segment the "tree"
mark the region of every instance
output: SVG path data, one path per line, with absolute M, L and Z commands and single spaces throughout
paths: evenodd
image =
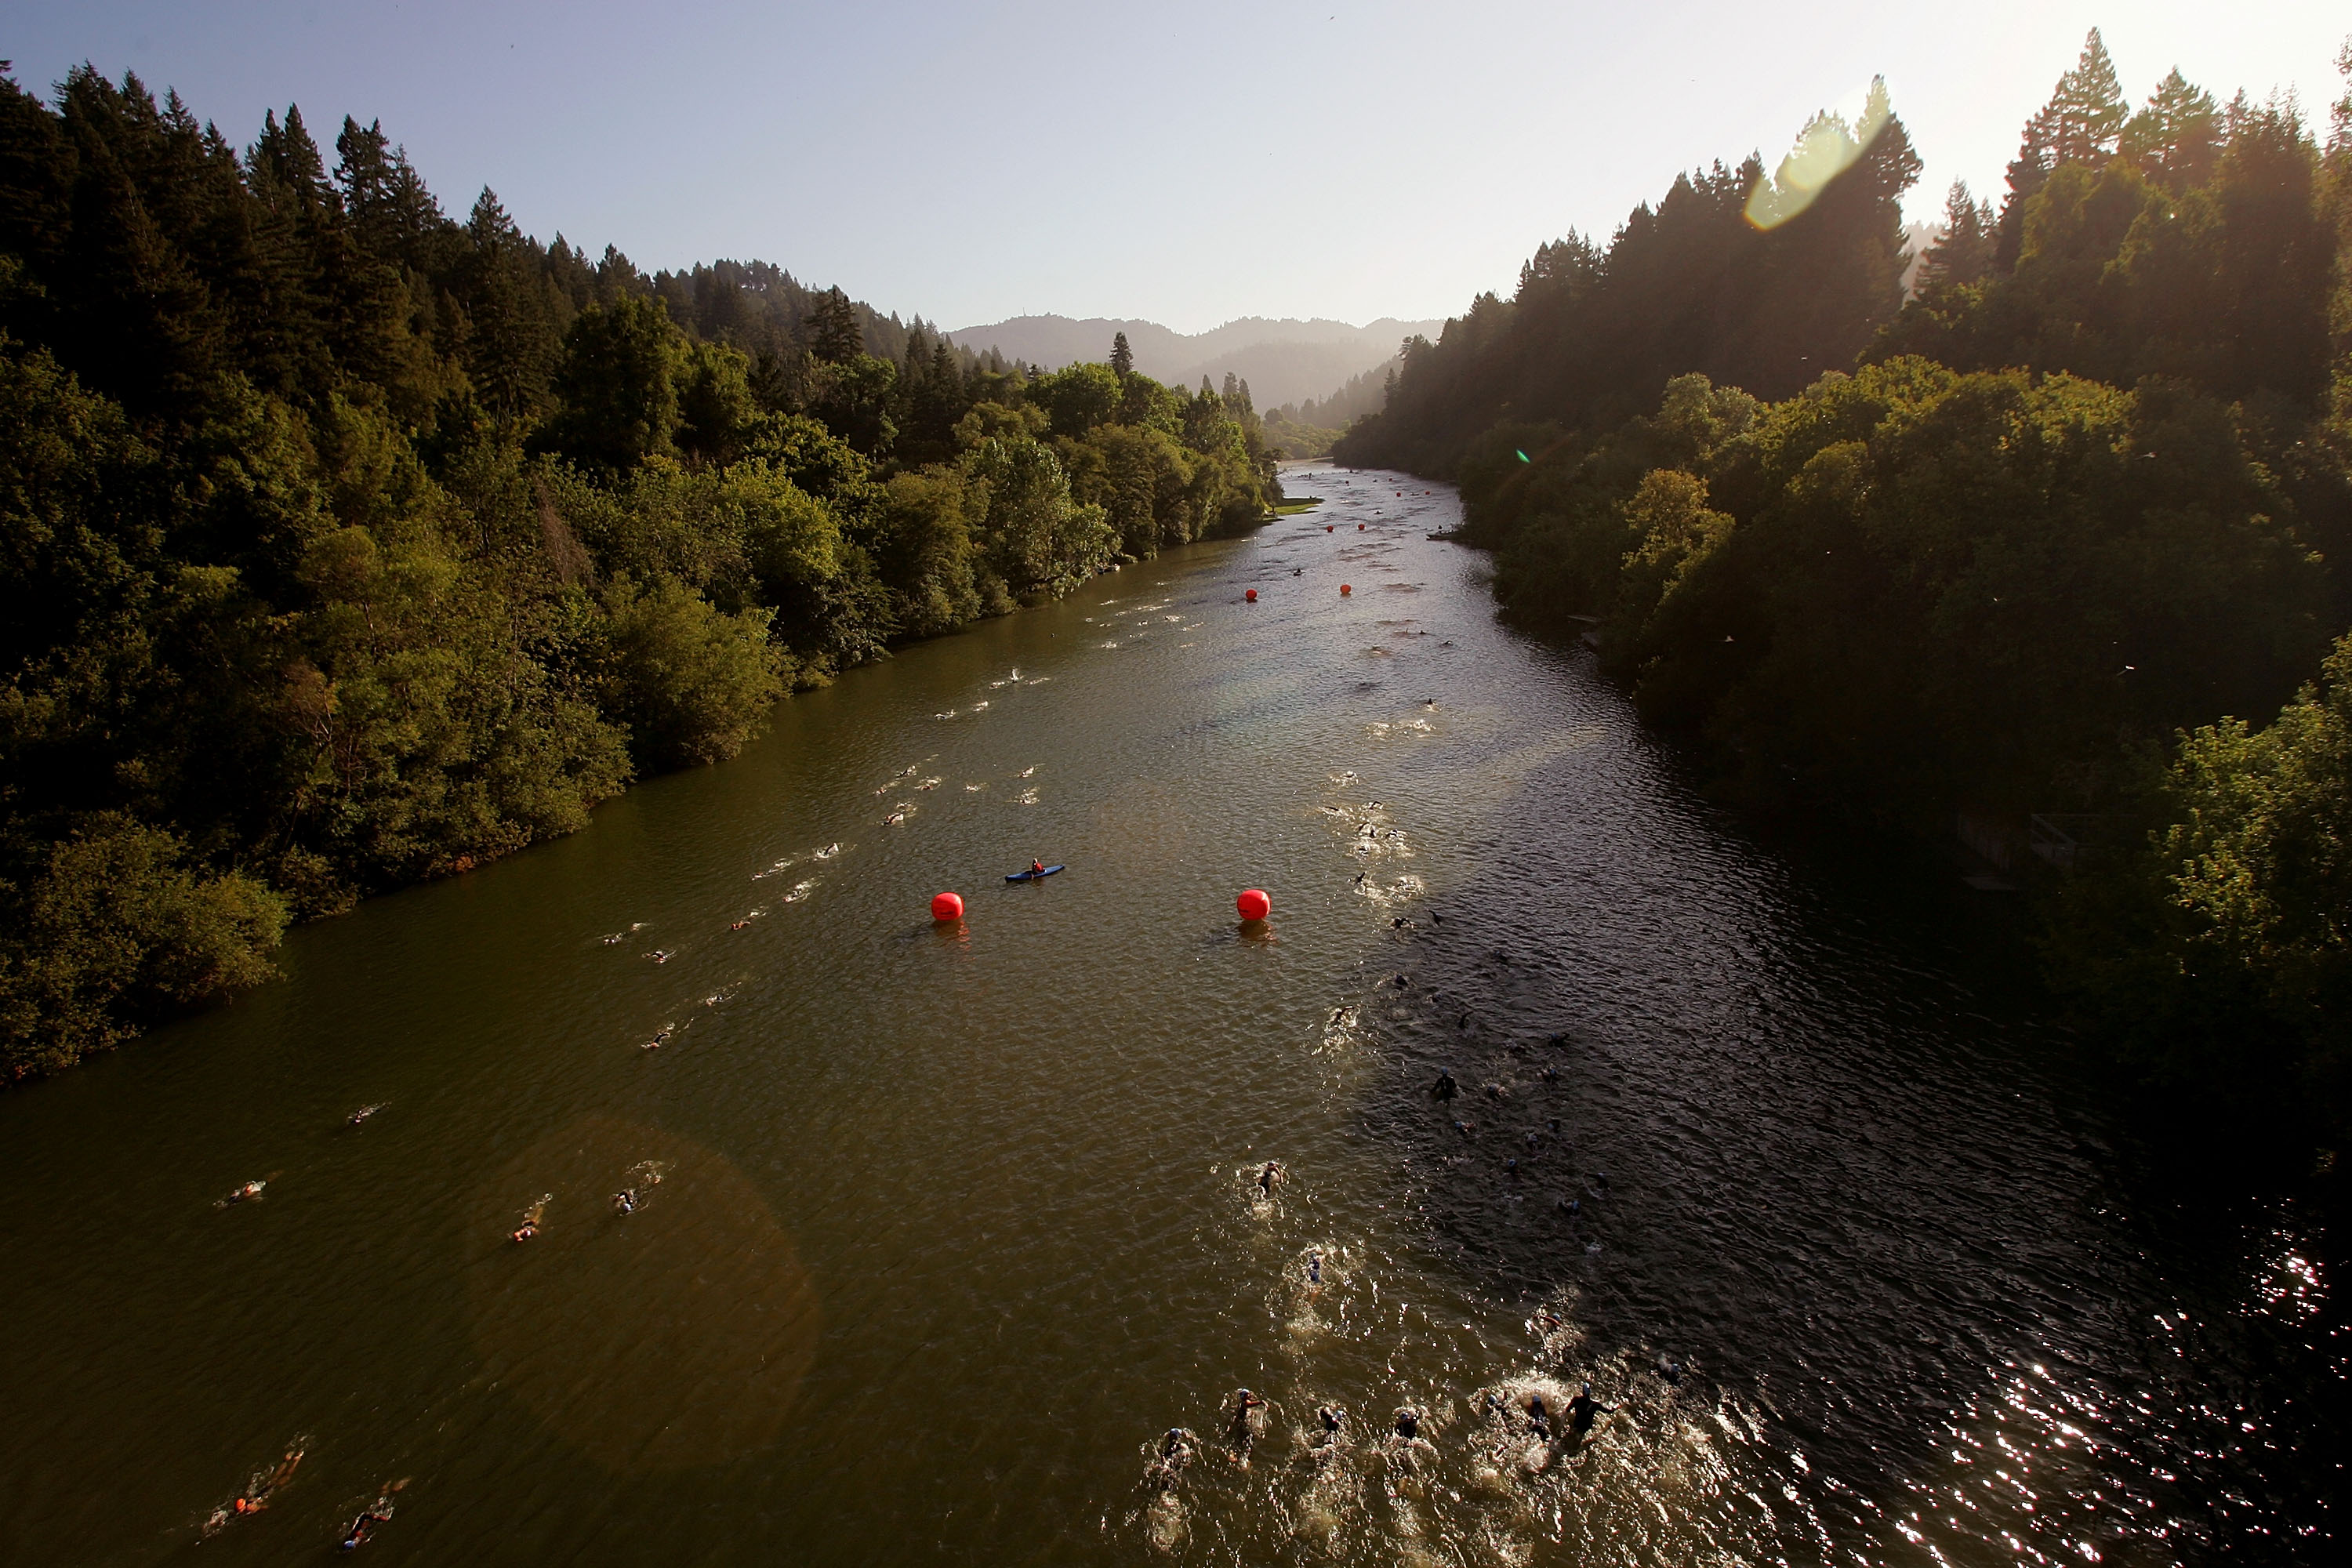
M 1132 372 L 1134 367 L 1133 354 L 1123 330 L 1116 331 L 1108 363 L 1114 374 L 1123 379 Z
M 1985 277 L 1992 268 L 1995 240 L 1995 222 L 1989 204 L 1974 201 L 1965 182 L 1955 180 L 1948 193 L 1942 230 L 1924 257 L 1917 281 L 1921 289 L 1972 284 Z
M 626 296 L 608 307 L 591 307 L 578 317 L 568 332 L 554 383 L 558 409 L 546 432 L 549 445 L 589 468 L 608 473 L 633 468 L 649 458 L 670 453 L 680 416 L 676 377 L 685 355 L 659 300 Z
M 856 310 L 841 289 L 836 287 L 824 291 L 807 324 L 807 344 L 810 353 L 822 363 L 843 364 L 864 353 L 865 337 Z
M 2148 179 L 2178 193 L 2204 184 L 2212 172 L 2218 152 L 2219 112 L 2211 95 L 2189 84 L 2176 67 L 2162 81 L 2144 107 L 2126 122 L 2119 139 L 2119 152 Z

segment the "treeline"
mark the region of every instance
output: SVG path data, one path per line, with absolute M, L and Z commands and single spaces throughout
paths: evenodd
M 1392 363 L 1360 373 L 1327 397 L 1278 405 L 1265 415 L 1268 441 L 1289 458 L 1312 458 L 1326 456 L 1343 431 L 1359 417 L 1380 411 L 1384 403 L 1389 384 L 1393 382 L 1397 366 Z
M 571 830 L 637 774 L 731 755 L 783 692 L 880 654 L 892 640 L 941 633 L 1072 585 L 1112 562 L 1258 521 L 1277 492 L 1260 424 L 1243 392 L 1161 388 L 1122 362 L 1035 376 L 753 262 L 647 277 L 610 247 L 599 258 L 521 235 L 488 190 L 457 222 L 380 128 L 343 121 L 331 165 L 293 109 L 241 153 L 177 100 L 79 70 L 45 102 L 0 69 L 0 1080 L 59 1067 L 157 1016 L 263 978 L 284 925 Z
M 2344 1124 L 2352 1058 L 2352 91 L 2336 106 L 2324 148 L 2290 101 L 2220 103 L 2174 72 L 2132 111 L 2096 33 L 2025 132 L 1998 210 L 1958 185 L 1912 300 L 1901 300 L 1898 197 L 1918 166 L 1891 113 L 1874 130 L 1818 121 L 1770 181 L 1757 163 L 1685 180 L 1599 248 L 1573 237 L 1538 253 L 1510 303 L 1485 296 L 1434 344 L 1412 346 L 1384 411 L 1350 429 L 1337 455 L 1460 479 L 1470 540 L 1496 550 L 1497 595 L 1527 621 L 1588 632 L 1649 717 L 1683 728 L 1738 798 L 1929 834 L 1966 819 L 2080 870 L 2048 900 L 2050 978 L 2139 1064 L 2201 1085 L 2312 1089 Z

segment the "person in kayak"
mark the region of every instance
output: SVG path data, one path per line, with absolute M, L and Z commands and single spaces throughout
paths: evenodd
M 1042 876 L 1045 869 L 1041 860 L 1033 860 L 1029 873 L 1034 877 Z

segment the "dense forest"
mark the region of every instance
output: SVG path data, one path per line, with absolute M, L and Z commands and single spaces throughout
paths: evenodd
M 1065 590 L 1111 563 L 1260 521 L 1280 492 L 1244 389 L 1170 389 L 1135 373 L 1125 351 L 1046 376 L 968 352 L 757 261 L 646 276 L 623 257 L 524 237 L 488 189 L 455 220 L 380 127 L 343 121 L 330 165 L 298 110 L 269 117 L 242 153 L 177 100 L 80 70 L 44 101 L 0 68 L 0 1081 L 62 1066 L 163 1015 L 264 978 L 285 925 L 572 830 L 635 776 L 731 755 L 783 695 L 886 650 Z
M 1325 397 L 1275 406 L 1264 415 L 1268 441 L 1291 458 L 1316 458 L 1327 455 L 1340 435 L 1360 416 L 1379 412 L 1384 404 L 1389 384 L 1394 381 L 1397 365 L 1394 360 L 1352 376 L 1346 384 Z
M 1759 159 L 1685 177 L 1601 247 L 1573 234 L 1537 251 L 1509 301 L 1484 294 L 1433 342 L 1412 342 L 1383 409 L 1349 428 L 1335 455 L 1460 480 L 1469 541 L 1496 551 L 1497 595 L 1528 622 L 1585 634 L 1650 718 L 1682 730 L 1730 797 L 1908 834 L 1966 837 L 2013 873 L 2041 872 L 2049 978 L 2132 1063 L 2199 1089 L 2306 1093 L 2342 1127 L 2352 1119 L 2352 90 L 2334 107 L 2323 145 L 2292 100 L 2221 102 L 2174 71 L 2132 110 L 2096 32 L 2024 133 L 1997 208 L 1958 184 L 1906 302 L 1899 199 L 1919 163 L 1881 94 L 1857 125 L 1823 115 L 1769 178 Z

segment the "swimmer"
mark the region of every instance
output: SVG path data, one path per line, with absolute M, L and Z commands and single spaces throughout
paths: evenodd
M 635 1188 L 623 1190 L 614 1194 L 611 1200 L 615 1215 L 625 1215 L 633 1214 L 639 1205 L 640 1195 Z
M 1559 1198 L 1557 1205 L 1559 1211 L 1573 1219 L 1580 1215 L 1580 1199 Z
M 1560 1123 L 1559 1118 L 1548 1118 L 1548 1127 L 1550 1133 L 1556 1137 L 1560 1133 Z
M 1335 1436 L 1340 1431 L 1345 1416 L 1344 1407 L 1323 1406 L 1318 1408 L 1318 1415 L 1327 1436 Z
M 1397 1435 L 1410 1441 L 1419 1438 L 1421 1416 L 1419 1412 L 1410 1407 L 1397 1410 L 1394 1419 L 1394 1430 Z
M 1455 1120 L 1452 1124 L 1455 1131 L 1466 1139 L 1473 1135 L 1473 1128 L 1471 1124 L 1460 1120 Z
M 232 1191 L 214 1205 L 217 1208 L 225 1208 L 250 1199 L 260 1199 L 268 1182 L 267 1178 L 248 1181 Z
M 1541 1071 L 1540 1075 L 1545 1082 L 1558 1082 L 1558 1068 L 1548 1064 Z
M 1659 1376 L 1669 1384 L 1677 1384 L 1684 1371 L 1684 1364 L 1678 1360 L 1662 1353 L 1658 1360 L 1657 1370 Z
M 1319 1286 L 1322 1281 L 1322 1254 L 1318 1251 L 1311 1254 L 1308 1264 L 1308 1275 L 1311 1283 Z
M 1451 1100 L 1458 1092 L 1458 1085 L 1449 1070 L 1443 1068 L 1430 1092 L 1440 1100 Z
M 511 1234 L 511 1239 L 516 1242 L 527 1241 L 538 1234 L 546 1211 L 551 1201 L 551 1193 L 532 1203 L 523 1213 L 521 1226 Z
M 372 1536 L 375 1529 L 392 1517 L 394 1508 L 388 1491 L 355 1518 L 339 1545 L 341 1551 L 352 1551 L 365 1543 Z
M 1570 1402 L 1568 1412 L 1573 1430 L 1580 1435 L 1589 1432 L 1598 1414 L 1612 1412 L 1616 1407 L 1601 1404 L 1591 1397 L 1591 1386 L 1588 1381 L 1581 1385 L 1580 1393 Z
M 1286 1174 L 1277 1162 L 1268 1161 L 1255 1180 L 1264 1196 L 1270 1199 L 1274 1187 L 1286 1178 Z
M 1391 921 L 1391 930 L 1406 930 L 1412 928 L 1412 922 L 1404 917 L 1399 915 Z
M 1549 1440 L 1549 1415 L 1540 1394 L 1530 1396 L 1528 1413 L 1532 1428 L 1537 1436 L 1545 1439 Z
M 1526 1135 L 1526 1146 L 1532 1152 L 1538 1146 L 1538 1133 L 1531 1130 Z
M 1610 1191 L 1610 1180 L 1605 1171 L 1594 1173 L 1592 1178 L 1593 1184 L 1601 1194 L 1605 1194 Z
M 1516 1178 L 1518 1173 L 1518 1161 L 1516 1157 L 1507 1159 L 1505 1165 L 1505 1173 L 1508 1177 Z
M 353 1126 L 361 1125 L 384 1108 L 388 1102 L 380 1102 L 362 1106 L 352 1113 L 347 1119 L 347 1124 Z
M 1234 1407 L 1229 1420 L 1229 1439 L 1237 1456 L 1245 1456 L 1254 1439 L 1255 1432 L 1250 1417 L 1251 1411 L 1266 1408 L 1266 1402 L 1244 1387 L 1237 1392 Z

